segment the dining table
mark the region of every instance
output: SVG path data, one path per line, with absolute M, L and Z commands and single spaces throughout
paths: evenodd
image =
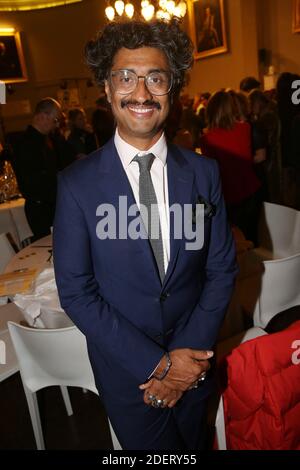
M 44 328 L 60 328 L 74 325 L 65 313 L 60 304 L 55 279 L 52 255 L 52 235 L 48 235 L 27 246 L 14 255 L 5 268 L 4 273 L 8 275 L 24 276 L 28 273 L 34 273 L 35 276 L 29 289 L 24 292 L 16 292 L 8 297 L 18 306 L 24 315 L 25 320 L 30 326 Z

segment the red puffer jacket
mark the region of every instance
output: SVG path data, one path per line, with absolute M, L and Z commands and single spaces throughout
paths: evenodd
M 260 337 L 244 343 L 235 349 L 225 360 L 227 376 L 227 386 L 223 394 L 227 445 L 227 449 L 244 450 L 300 450 L 300 320 L 287 329 L 277 333 Z

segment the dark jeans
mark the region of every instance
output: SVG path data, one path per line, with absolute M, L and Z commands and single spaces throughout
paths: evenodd
M 30 227 L 33 233 L 33 241 L 37 240 L 51 233 L 50 228 L 53 224 L 53 222 L 55 211 L 55 204 L 47 202 L 26 200 L 25 203 L 25 213 Z

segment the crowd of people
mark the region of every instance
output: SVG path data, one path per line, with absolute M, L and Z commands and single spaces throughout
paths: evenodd
M 277 89 L 266 92 L 262 91 L 260 82 L 254 77 L 246 77 L 240 81 L 240 90 L 222 89 L 212 94 L 208 92 L 199 93 L 191 99 L 185 92 L 174 100 L 166 125 L 166 133 L 170 141 L 188 149 L 194 150 L 218 161 L 229 219 L 242 230 L 246 237 L 256 243 L 256 231 L 261 205 L 264 200 L 275 203 L 281 203 L 300 209 L 300 146 L 298 136 L 300 125 L 299 107 L 293 104 L 291 97 L 293 92 L 292 83 L 300 77 L 290 73 L 282 73 L 278 80 Z M 115 124 L 107 98 L 103 96 L 98 99 L 89 125 L 84 108 L 79 107 L 63 112 L 59 103 L 52 99 L 46 98 L 37 104 L 32 123 L 22 135 L 2 151 L 2 160 L 11 160 L 17 176 L 19 187 L 26 200 L 26 214 L 35 238 L 46 235 L 52 226 L 56 193 L 56 173 L 72 162 L 89 154 L 106 143 L 113 135 Z
M 169 135 L 174 142 L 218 161 L 228 215 L 231 222 L 239 227 L 248 239 L 257 242 L 257 226 L 262 202 L 267 201 L 291 206 L 300 209 L 299 171 L 300 167 L 300 146 L 298 136 L 298 131 L 300 124 L 300 109 L 292 101 L 293 88 L 292 83 L 300 77 L 290 73 L 283 73 L 278 80 L 277 89 L 265 92 L 261 90 L 261 83 L 254 77 L 246 77 L 240 81 L 240 90 L 222 89 L 212 93 L 200 93 L 193 98 L 183 94 L 174 105 L 169 120 Z
M 92 115 L 92 126 L 88 123 L 85 110 L 81 107 L 69 109 L 67 113 L 63 111 L 59 102 L 52 98 L 46 98 L 37 103 L 31 123 L 24 132 L 17 133 L 11 140 L 8 135 L 7 145 L 2 148 L 1 155 L 1 161 L 10 161 L 16 174 L 19 189 L 25 200 L 25 212 L 28 222 L 33 233 L 33 240 L 37 240 L 50 233 L 53 222 L 55 210 L 57 173 L 75 161 L 86 156 L 107 142 L 114 133 L 114 121 L 110 110 L 105 99 L 97 99 L 97 108 Z

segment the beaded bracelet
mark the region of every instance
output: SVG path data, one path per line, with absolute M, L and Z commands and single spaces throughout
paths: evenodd
M 160 381 L 164 379 L 169 371 L 171 367 L 172 363 L 169 353 L 170 352 L 166 352 L 165 355 L 167 361 L 167 365 L 166 366 L 159 376 L 154 375 L 155 378 Z

